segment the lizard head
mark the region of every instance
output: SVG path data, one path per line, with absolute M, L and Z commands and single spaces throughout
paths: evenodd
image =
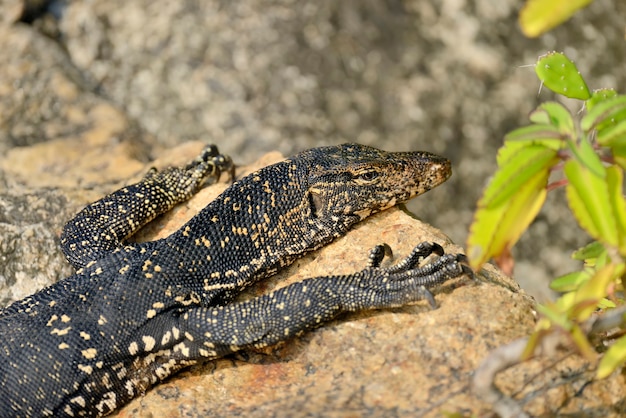
M 339 146 L 317 148 L 307 151 L 310 155 L 308 177 L 308 196 L 313 213 L 320 218 L 338 218 L 349 222 L 361 220 L 372 214 L 406 201 L 431 189 L 447 180 L 451 174 L 450 160 L 427 152 L 388 152 L 367 146 L 356 144 L 344 144 Z

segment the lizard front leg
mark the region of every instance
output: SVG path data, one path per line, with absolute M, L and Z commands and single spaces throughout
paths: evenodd
M 199 156 L 183 167 L 171 167 L 159 172 L 153 167 L 140 182 L 122 188 L 87 206 L 65 225 L 61 238 L 62 249 L 68 260 L 75 268 L 81 268 L 91 262 L 102 258 L 123 245 L 125 240 L 158 215 L 169 211 L 173 206 L 190 198 L 205 183 L 214 184 L 219 178 L 222 172 L 227 171 L 232 175 L 234 166 L 230 157 L 220 154 L 216 146 L 210 145 L 203 149 Z
M 461 254 L 443 254 L 443 250 L 438 244 L 422 243 L 409 256 L 394 266 L 384 268 L 380 266 L 380 256 L 373 255 L 368 267 L 352 275 L 319 277 L 298 282 L 251 300 L 213 308 L 197 307 L 167 318 L 159 318 L 160 331 L 171 334 L 171 329 L 176 329 L 180 338 L 176 340 L 166 339 L 169 347 L 176 346 L 175 355 L 179 360 L 197 360 L 203 358 L 216 358 L 245 348 L 262 348 L 288 339 L 331 320 L 341 313 L 400 306 L 426 298 L 432 307 L 437 306 L 430 290 L 451 279 L 466 275 L 473 277 L 473 273 L 467 265 L 465 256 Z M 436 260 L 419 267 L 418 262 L 432 253 L 441 254 Z M 158 341 L 164 339 L 155 334 L 154 339 Z M 157 345 L 154 350 L 168 349 Z M 158 331 L 152 326 L 152 332 Z

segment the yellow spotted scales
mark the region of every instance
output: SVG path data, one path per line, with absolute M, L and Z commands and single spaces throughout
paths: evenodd
M 61 238 L 62 247 L 77 273 L 0 311 L 0 416 L 104 416 L 184 367 L 244 349 L 264 347 L 294 337 L 344 312 L 397 306 L 425 298 L 434 306 L 430 289 L 451 278 L 471 273 L 462 254 L 445 254 L 438 244 L 422 243 L 407 258 L 392 267 L 380 267 L 386 251 L 384 245 L 372 249 L 368 265 L 360 272 L 345 276 L 312 278 L 247 301 L 234 301 L 242 290 L 293 262 L 297 258 L 334 240 L 363 218 L 425 192 L 446 180 L 451 173 L 449 160 L 424 152 L 390 153 L 362 145 L 348 144 L 311 149 L 244 177 L 232 185 L 177 232 L 162 240 L 132 245 L 126 239 L 151 219 L 192 196 L 203 183 L 216 181 L 224 171 L 232 171 L 232 162 L 212 145 L 186 166 L 157 172 L 152 169 L 142 181 L 119 190 L 86 207 L 66 225 Z M 440 256 L 428 264 L 421 263 L 431 252 Z

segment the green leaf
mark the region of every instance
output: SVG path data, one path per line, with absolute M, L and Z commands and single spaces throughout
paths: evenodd
M 592 275 L 592 273 L 586 270 L 581 271 L 573 272 L 559 277 L 553 280 L 550 284 L 550 288 L 555 291 L 560 292 L 564 292 L 573 291 L 579 288 L 581 284 L 586 282 Z
M 569 181 L 566 190 L 569 205 L 580 225 L 595 239 L 616 247 L 618 241 L 616 227 L 616 222 L 611 208 L 608 188 L 606 178 L 597 175 L 590 170 L 577 159 L 571 159 L 565 163 L 564 172 Z
M 596 151 L 591 144 L 586 138 L 582 138 L 579 144 L 576 144 L 572 141 L 568 141 L 568 145 L 574 156 L 577 160 L 596 175 L 600 177 L 604 178 L 606 174 L 604 166 Z
M 598 366 L 597 373 L 597 379 L 604 379 L 626 362 L 626 336 L 622 336 L 612 345 L 611 345 L 602 358 Z
M 539 172 L 548 172 L 553 165 L 559 161 L 556 150 L 542 146 L 529 144 L 528 146 L 518 149 L 516 153 L 502 163 L 485 191 L 482 200 L 482 204 L 487 207 L 494 207 L 499 205 L 510 198 L 521 187 Z M 509 144 L 508 142 L 504 146 L 505 149 Z
M 602 101 L 615 97 L 618 93 L 613 89 L 603 88 L 605 89 L 597 89 L 592 92 L 592 97 L 586 101 L 585 106 L 586 104 L 587 111 L 589 111 L 597 104 Z
M 558 161 L 557 152 L 548 148 L 532 145 L 510 159 L 506 166 L 499 169 L 491 183 L 487 187 L 480 201 L 471 228 L 467 243 L 468 252 L 471 266 L 477 270 L 486 261 L 491 257 L 499 255 L 512 247 L 539 211 L 546 197 L 546 186 L 550 171 L 550 167 Z M 526 158 L 535 159 L 535 161 L 526 160 Z M 522 177 L 524 181 L 520 181 L 518 177 Z
M 476 271 L 492 256 L 501 254 L 505 249 L 512 247 L 519 238 L 521 234 L 535 217 L 545 200 L 546 194 L 546 186 L 548 175 L 542 176 L 538 173 L 512 197 L 509 203 L 498 207 L 480 208 L 476 212 L 468 240 L 468 252 L 470 256 L 470 264 Z
M 552 325 L 548 319 L 544 317 L 545 318 L 540 318 L 536 325 L 533 333 L 529 337 L 528 342 L 520 358 L 523 362 L 527 360 L 534 356 L 535 349 L 539 343 L 550 331 L 553 328 Z
M 626 257 L 626 200 L 623 194 L 623 170 L 614 165 L 607 168 L 607 175 L 606 179 L 607 183 L 609 198 L 613 212 L 617 228 L 618 242 L 619 251 L 621 255 Z
M 530 119 L 533 123 L 553 126 L 558 129 L 558 131 L 572 137 L 576 133 L 572 116 L 570 112 L 562 105 L 560 103 L 548 101 L 542 104 L 530 114 Z
M 603 125 L 612 124 L 616 121 L 620 121 L 626 119 L 626 95 L 618 95 L 597 103 L 593 108 L 589 109 L 587 114 L 581 119 L 581 127 L 587 134 L 593 129 L 599 128 Z
M 586 335 L 582 330 L 579 325 L 575 324 L 570 331 L 570 335 L 576 347 L 578 348 L 580 355 L 584 357 L 587 361 L 591 362 L 595 361 L 597 356 L 596 352 L 593 348 L 588 339 Z
M 617 305 L 612 301 L 606 298 L 602 298 L 599 302 L 598 305 L 598 309 L 602 310 L 615 308 Z
M 599 241 L 595 241 L 575 251 L 572 255 L 572 259 L 584 261 L 590 259 L 597 258 L 606 252 L 605 248 Z
M 563 314 L 567 316 L 568 320 L 572 317 L 567 313 L 574 309 L 575 301 L 575 292 L 569 292 L 562 295 L 558 298 L 554 304 L 559 311 L 564 313 Z
M 547 88 L 555 92 L 570 98 L 585 100 L 590 98 L 591 94 L 585 82 L 574 63 L 561 53 L 553 52 L 540 57 L 535 66 L 535 70 L 539 78 Z
M 626 144 L 626 119 L 622 119 L 624 120 L 618 121 L 614 124 L 610 124 L 598 130 L 596 138 L 597 142 L 601 145 L 610 147 L 614 145 Z
M 505 136 L 505 141 L 529 141 L 535 144 L 547 146 L 549 148 L 558 149 L 560 148 L 565 137 L 558 129 L 551 125 L 543 124 L 534 124 L 516 129 Z
M 522 150 L 530 146 L 539 146 L 557 151 L 565 146 L 564 136 L 556 129 L 549 125 L 539 125 L 535 124 L 514 130 L 505 136 L 505 145 L 498 150 L 497 159 L 497 163 L 499 167 L 503 167 Z
M 618 143 L 619 144 L 614 144 L 610 147 L 612 152 L 615 163 L 620 166 L 624 170 L 626 170 L 626 144 Z
M 590 317 L 592 313 L 596 310 L 599 301 L 607 295 L 606 291 L 609 284 L 616 279 L 616 264 L 609 264 L 599 269 L 598 269 L 590 279 L 577 289 L 575 294 L 574 305 L 578 305 L 575 311 L 577 310 L 575 320 L 583 321 Z
M 555 325 L 561 328 L 566 330 L 570 330 L 572 326 L 572 323 L 566 312 L 565 312 L 559 304 L 538 304 L 536 307 L 537 311 L 547 319 L 550 323 Z
M 588 5 L 592 0 L 552 0 L 548 1 L 542 0 L 528 0 L 520 12 L 519 19 L 520 26 L 525 36 L 530 37 L 536 37 L 551 29 L 567 20 L 578 10 Z

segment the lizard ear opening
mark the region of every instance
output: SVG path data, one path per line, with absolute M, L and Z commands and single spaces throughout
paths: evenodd
M 309 204 L 311 211 L 311 215 L 314 217 L 318 217 L 318 214 L 322 212 L 324 207 L 321 195 L 317 193 L 313 192 L 309 192 L 308 195 Z

